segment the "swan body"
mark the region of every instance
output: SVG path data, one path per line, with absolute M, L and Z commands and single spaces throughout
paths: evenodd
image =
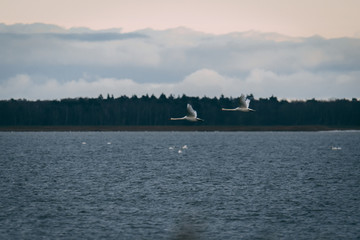
M 249 108 L 250 101 L 249 99 L 245 99 L 245 96 L 242 94 L 241 93 L 240 99 L 240 103 L 239 107 L 233 108 L 235 109 L 229 109 L 223 108 L 220 110 L 225 111 L 240 111 L 245 112 L 256 111 L 253 109 Z
M 181 118 L 170 118 L 170 120 L 185 120 L 193 122 L 200 121 L 204 121 L 203 119 L 197 118 L 197 113 L 192 107 L 190 104 L 187 104 L 187 110 L 188 114 L 185 116 Z

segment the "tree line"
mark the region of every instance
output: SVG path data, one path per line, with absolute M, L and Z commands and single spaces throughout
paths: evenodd
M 354 98 L 352 100 L 340 99 L 322 101 L 313 99 L 292 101 L 280 100 L 274 97 L 254 99 L 253 95 L 246 96 L 251 100 L 250 107 L 256 110 L 256 112 L 229 112 L 221 111 L 221 108 L 234 108 L 238 106 L 239 98 L 229 98 L 222 96 L 218 98 L 181 96 L 175 97 L 171 95 L 168 97 L 163 94 L 158 97 L 146 95 L 139 97 L 135 95 L 131 97 L 123 96 L 116 98 L 108 95 L 106 99 L 101 95 L 97 98 L 81 98 L 39 101 L 17 100 L 0 100 L 0 126 L 129 126 L 184 125 L 192 125 L 196 124 L 218 126 L 233 126 L 237 125 L 250 126 L 270 126 L 283 125 L 287 126 L 306 125 L 320 125 L 346 127 L 360 127 L 360 101 Z M 199 117 L 206 121 L 201 123 L 192 123 L 184 121 L 169 121 L 170 117 L 182 117 L 186 115 L 186 106 L 189 102 L 197 112 Z

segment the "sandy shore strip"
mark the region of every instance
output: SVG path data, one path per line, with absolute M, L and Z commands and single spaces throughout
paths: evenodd
M 316 125 L 287 126 L 207 126 L 196 125 L 192 126 L 0 126 L 0 131 L 15 131 L 19 132 L 44 131 L 108 131 L 323 131 L 346 130 L 360 130 L 360 126 L 350 127 L 345 126 L 345 127 L 328 126 Z

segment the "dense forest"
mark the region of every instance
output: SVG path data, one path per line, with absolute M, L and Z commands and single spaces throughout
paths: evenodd
M 250 107 L 256 110 L 256 112 L 229 112 L 221 111 L 221 108 L 233 108 L 238 106 L 239 98 L 227 98 L 223 96 L 219 98 L 197 97 L 189 97 L 185 95 L 176 97 L 172 96 L 167 97 L 163 94 L 159 97 L 145 95 L 139 98 L 135 95 L 131 97 L 123 96 L 116 98 L 108 95 L 105 99 L 101 94 L 98 98 L 80 98 L 45 101 L 11 100 L 0 100 L 0 126 L 130 126 L 160 126 L 189 125 L 230 126 L 240 125 L 245 126 L 278 126 L 317 125 L 347 127 L 360 127 L 360 102 L 356 99 L 349 100 L 343 99 L 320 101 L 315 99 L 303 101 L 280 101 L 275 97 L 255 99 L 252 95 L 246 96 L 251 100 Z M 183 121 L 170 121 L 169 117 L 183 117 L 186 113 L 186 106 L 189 102 L 197 112 L 199 117 L 206 121 L 194 123 Z

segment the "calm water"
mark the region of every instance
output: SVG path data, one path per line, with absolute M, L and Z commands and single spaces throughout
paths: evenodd
M 54 132 L 14 133 L 0 132 L 0 239 L 360 239 L 360 132 Z

